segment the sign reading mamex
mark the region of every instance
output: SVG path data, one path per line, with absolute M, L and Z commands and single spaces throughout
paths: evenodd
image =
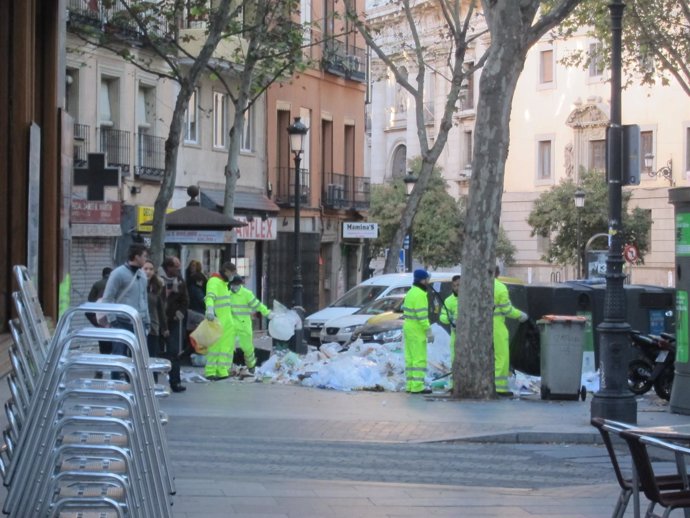
M 378 237 L 378 224 L 369 222 L 343 222 L 343 238 L 355 238 L 374 239 Z

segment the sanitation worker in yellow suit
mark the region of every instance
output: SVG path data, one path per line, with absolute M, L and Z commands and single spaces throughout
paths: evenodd
M 509 342 L 509 332 L 505 322 L 505 317 L 510 318 L 517 319 L 521 322 L 527 321 L 529 315 L 514 307 L 510 301 L 508 289 L 504 284 L 495 277 L 494 282 L 493 338 L 495 361 L 495 387 L 497 395 L 502 396 L 510 397 L 514 394 L 509 390 L 508 383 L 510 359 Z M 495 275 L 497 278 L 501 270 L 496 266 Z
M 229 282 L 234 276 L 236 269 L 233 263 L 227 262 L 221 266 L 221 272 L 212 274 L 207 283 L 205 299 L 206 311 L 205 315 L 208 320 L 218 319 L 223 328 L 223 334 L 219 340 L 210 346 L 206 355 L 205 377 L 212 381 L 228 378 L 232 364 L 234 348 L 234 323 L 230 305 L 230 295 Z
M 407 293 L 404 299 L 402 308 L 403 312 L 403 330 L 404 352 L 406 368 L 406 392 L 414 394 L 431 394 L 431 389 L 425 386 L 425 377 L 427 365 L 427 341 L 433 341 L 433 337 L 428 316 L 428 297 L 427 292 L 430 279 L 430 275 L 426 270 L 418 269 L 413 272 L 413 285 Z
M 245 364 L 251 374 L 253 374 L 256 363 L 255 351 L 253 341 L 252 314 L 259 312 L 270 320 L 272 317 L 272 313 L 265 305 L 261 303 L 251 291 L 244 286 L 243 277 L 236 275 L 230 281 L 230 292 L 229 299 L 234 323 L 232 339 L 231 340 L 232 352 L 234 352 L 235 342 L 239 341 L 239 347 L 243 350 Z

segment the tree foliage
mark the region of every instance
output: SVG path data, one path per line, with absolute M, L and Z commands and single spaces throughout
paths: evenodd
M 411 230 L 413 237 L 413 258 L 426 267 L 435 268 L 449 267 L 461 263 L 461 253 L 464 236 L 464 220 L 466 201 L 465 196 L 456 201 L 448 192 L 448 186 L 440 167 L 435 166 L 428 187 L 421 199 Z M 406 202 L 407 195 L 403 180 L 397 179 L 390 183 L 373 186 L 369 219 L 379 224 L 379 237 L 372 242 L 372 253 L 381 255 L 388 247 L 393 235 L 400 225 L 400 213 Z M 514 260 L 515 248 L 501 228 L 497 250 L 497 257 L 505 264 L 511 264 Z M 409 161 L 409 168 L 416 175 L 422 160 L 415 158 Z
M 568 179 L 542 193 L 536 201 L 528 218 L 528 222 L 532 228 L 532 236 L 538 235 L 550 238 L 550 247 L 541 260 L 558 264 L 577 264 L 577 220 L 579 214 L 581 237 L 581 255 L 587 239 L 598 233 L 607 233 L 608 223 L 608 189 L 604 175 L 594 171 L 584 173 L 581 177 L 581 188 L 585 193 L 585 206 L 577 210 L 574 205 L 574 194 L 578 187 L 572 179 Z M 648 237 L 652 222 L 649 212 L 636 208 L 629 210 L 631 191 L 623 191 L 622 204 L 624 243 L 637 245 L 642 263 L 649 246 Z M 563 209 L 570 206 L 572 210 Z
M 690 97 L 690 4 L 685 0 L 626 0 L 624 13 L 622 38 L 623 50 L 622 60 L 630 81 L 639 81 L 643 84 L 653 85 L 659 83 L 667 85 L 672 77 Z M 589 36 L 602 43 L 596 58 L 606 63 L 610 62 L 611 50 L 611 38 L 609 0 L 584 0 L 569 18 L 562 25 L 559 31 L 560 37 L 566 38 L 584 28 Z M 565 58 L 564 63 L 588 67 L 592 58 L 587 49 L 576 51 Z
M 447 184 L 437 166 L 434 170 L 427 188 L 422 197 L 410 231 L 413 237 L 412 249 L 413 259 L 430 268 L 446 267 L 458 264 L 460 260 L 462 225 L 462 218 L 459 204 L 447 191 Z M 393 236 L 400 225 L 400 214 L 408 200 L 404 182 L 397 178 L 394 182 L 373 186 L 369 219 L 379 223 L 379 237 L 372 244 L 372 252 L 380 254 L 387 248 Z M 417 172 L 412 165 L 412 171 Z

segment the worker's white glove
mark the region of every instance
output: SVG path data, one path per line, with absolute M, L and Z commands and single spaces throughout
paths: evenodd
M 215 314 L 213 308 L 208 308 L 206 311 L 205 316 L 207 320 L 211 321 L 215 320 Z
M 275 315 L 273 311 L 269 312 L 266 318 L 269 320 L 272 320 L 273 319 Z
M 521 312 L 521 313 L 518 319 L 520 323 L 523 323 L 527 321 L 529 317 L 528 316 L 525 312 Z
M 434 335 L 432 330 L 430 326 L 426 331 L 426 336 L 427 340 L 429 343 L 433 343 L 434 341 Z

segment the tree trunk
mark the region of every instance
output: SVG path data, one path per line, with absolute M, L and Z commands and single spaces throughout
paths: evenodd
M 230 0 L 222 0 L 218 6 L 211 21 L 208 36 L 197 58 L 190 67 L 188 74 L 184 77 L 179 77 L 180 89 L 175 105 L 170 126 L 169 134 L 165 144 L 165 168 L 160 191 L 155 199 L 150 251 L 153 262 L 158 265 L 162 264 L 165 238 L 165 219 L 167 208 L 173 195 L 176 182 L 177 160 L 184 116 L 189 100 L 198 81 L 219 43 L 230 16 Z
M 473 171 L 468 200 L 462 256 L 463 261 L 457 327 L 456 361 L 453 366 L 453 393 L 455 397 L 486 399 L 494 396 L 493 309 L 493 282 L 495 266 L 495 250 L 498 234 L 505 167 L 509 143 L 509 125 L 512 101 L 517 81 L 524 64 L 526 50 L 521 47 L 523 34 L 514 34 L 519 28 L 511 30 L 503 27 L 498 31 L 492 31 L 492 43 L 479 83 L 479 98 L 475 130 Z M 504 13 L 496 12 L 493 16 L 500 16 Z M 495 7 L 498 12 L 505 8 Z

